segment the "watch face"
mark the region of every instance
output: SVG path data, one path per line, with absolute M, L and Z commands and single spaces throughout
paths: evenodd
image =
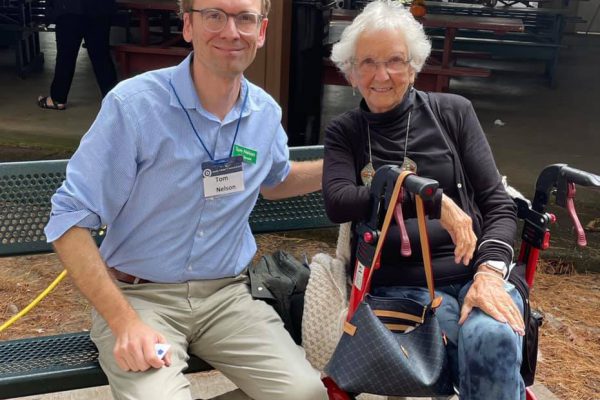
M 500 272 L 505 273 L 507 269 L 507 264 L 501 261 L 495 261 L 491 260 L 484 263 L 491 268 L 495 270 Z

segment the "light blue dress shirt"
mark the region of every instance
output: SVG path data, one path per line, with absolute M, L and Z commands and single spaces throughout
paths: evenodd
M 45 230 L 48 242 L 53 242 L 74 226 L 96 229 L 107 224 L 108 230 L 99 252 L 109 266 L 141 278 L 157 282 L 180 282 L 203 279 L 214 279 L 237 275 L 249 264 L 257 249 L 248 222 L 249 215 L 256 201 L 261 185 L 275 186 L 286 178 L 290 170 L 287 137 L 281 125 L 281 110 L 277 103 L 260 88 L 243 79 L 241 97 L 223 121 L 203 108 L 195 91 L 190 71 L 192 54 L 178 66 L 149 72 L 122 82 L 107 95 L 96 119 L 68 164 L 66 180 L 53 197 L 51 217 Z M 177 94 L 206 147 L 216 159 L 228 158 L 246 90 L 249 97 L 243 111 L 236 144 L 257 151 L 257 164 L 243 163 L 245 191 L 214 198 L 204 198 L 201 163 L 211 160 L 193 130 L 177 98 Z

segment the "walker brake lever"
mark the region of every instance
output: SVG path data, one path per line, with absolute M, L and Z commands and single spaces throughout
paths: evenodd
M 411 255 L 411 251 L 410 242 L 404 221 L 402 209 L 402 201 L 407 190 L 404 186 L 401 189 L 396 204 L 391 204 L 392 193 L 394 189 L 395 184 L 398 174 L 402 172 L 397 166 L 391 169 L 392 172 L 387 174 L 387 182 L 385 193 L 385 201 L 386 209 L 393 206 L 394 212 L 394 218 L 400 231 L 401 241 L 401 255 L 407 257 Z M 407 179 L 412 176 L 408 176 Z
M 401 202 L 404 197 L 404 193 L 407 192 L 412 195 L 417 195 L 426 201 L 432 199 L 438 187 L 438 182 L 427 178 L 417 176 L 414 174 L 406 177 L 398 203 L 395 205 L 394 216 L 397 224 L 400 230 L 401 242 L 401 256 L 408 257 L 412 255 L 410 240 L 406 228 L 402 212 L 402 206 Z
M 394 212 L 394 217 L 397 225 L 400 231 L 401 243 L 401 247 L 400 252 L 403 257 L 410 257 L 412 253 L 411 248 L 410 241 L 404 221 L 402 210 L 402 205 L 401 200 L 395 205 Z M 398 199 L 402 198 L 404 189 L 403 188 Z
M 557 180 L 556 204 L 566 209 L 573 224 L 577 237 L 577 245 L 584 248 L 587 244 L 586 235 L 578 217 L 575 207 L 574 199 L 576 194 L 576 189 L 575 184 L 590 187 L 600 187 L 600 177 L 594 174 L 565 165 L 559 169 Z
M 575 207 L 574 200 L 576 192 L 575 184 L 572 182 L 568 182 L 567 187 L 567 194 L 565 207 L 574 226 L 576 232 L 577 238 L 577 243 L 579 247 L 586 247 L 587 243 L 585 232 L 579 220 Z

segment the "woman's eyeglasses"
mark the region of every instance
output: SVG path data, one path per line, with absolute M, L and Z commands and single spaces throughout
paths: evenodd
M 218 33 L 224 29 L 230 17 L 234 18 L 235 24 L 239 32 L 243 34 L 251 34 L 255 33 L 264 16 L 254 12 L 242 12 L 238 14 L 229 14 L 222 10 L 209 8 L 205 9 L 195 9 L 191 8 L 188 12 L 196 12 L 200 14 L 203 26 L 208 32 Z
M 401 73 L 406 72 L 410 64 L 410 60 L 406 60 L 398 56 L 396 56 L 384 61 L 376 61 L 371 58 L 367 58 L 361 61 L 357 62 L 352 62 L 352 64 L 361 75 L 372 75 L 376 73 L 379 65 L 384 65 L 388 73 Z

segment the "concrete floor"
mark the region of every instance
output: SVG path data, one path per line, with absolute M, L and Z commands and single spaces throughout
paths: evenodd
M 199 400 L 204 399 L 210 399 L 235 389 L 234 384 L 217 371 L 187 375 L 190 380 L 191 384 L 192 395 Z M 113 398 L 108 386 L 92 388 L 50 394 L 29 396 L 20 398 L 20 400 L 112 400 Z M 540 384 L 534 384 L 532 389 L 538 400 L 560 400 L 544 386 Z M 376 395 L 363 394 L 357 397 L 357 400 L 419 400 L 416 398 L 385 397 Z M 448 400 L 458 400 L 458 396 L 454 396 Z
M 535 179 L 539 171 L 547 164 L 562 162 L 600 174 L 599 150 L 600 146 L 600 36 L 573 36 L 565 38 L 566 48 L 562 50 L 558 74 L 558 88 L 550 89 L 541 75 L 541 65 L 521 65 L 515 73 L 515 64 L 482 62 L 494 69 L 493 78 L 452 80 L 451 91 L 465 96 L 472 101 L 495 154 L 499 170 L 509 177 L 509 182 L 527 195 L 531 195 Z M 100 94 L 95 82 L 87 54 L 82 50 L 69 98 L 68 110 L 60 112 L 41 110 L 36 105 L 37 95 L 48 94 L 53 72 L 55 53 L 52 33 L 42 33 L 42 46 L 46 61 L 43 72 L 21 80 L 13 73 L 14 54 L 5 48 L 0 50 L 0 145 L 28 146 L 57 149 L 57 154 L 71 151 L 92 122 L 100 106 Z M 359 102 L 347 87 L 326 87 L 323 106 L 323 124 L 339 113 Z M 208 397 L 231 389 L 231 383 L 217 373 L 198 375 L 193 380 L 195 396 Z M 33 396 L 28 399 L 110 399 L 107 388 L 95 388 L 61 395 Z M 598 193 L 578 189 L 578 202 L 580 210 L 587 218 L 600 217 Z M 598 234 L 588 236 L 592 248 L 600 249 Z M 543 387 L 537 387 L 536 392 L 545 399 L 555 398 Z M 503 126 L 494 124 L 495 119 L 503 121 Z M 6 160 L 0 149 L 0 161 Z M 564 236 L 571 240 L 566 229 Z

